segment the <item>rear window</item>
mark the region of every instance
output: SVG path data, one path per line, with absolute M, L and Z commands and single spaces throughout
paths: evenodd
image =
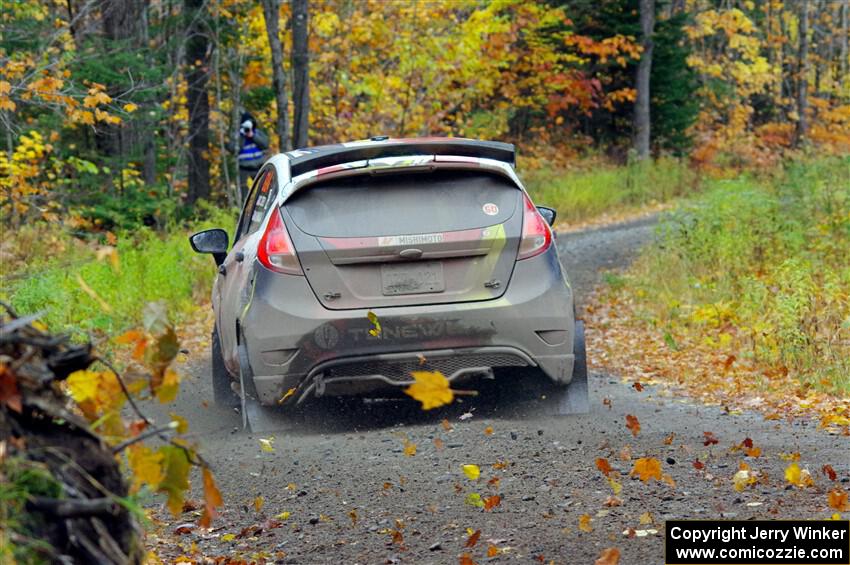
M 285 205 L 297 227 L 304 232 L 319 237 L 361 237 L 431 233 L 479 228 L 502 223 L 512 216 L 517 205 L 519 189 L 510 180 L 503 177 L 476 171 L 435 171 L 407 174 L 377 175 L 359 175 L 325 182 L 312 185 L 295 194 Z

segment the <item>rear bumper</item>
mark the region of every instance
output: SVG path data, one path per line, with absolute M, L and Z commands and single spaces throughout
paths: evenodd
M 572 379 L 574 330 L 575 326 L 572 292 L 563 275 L 554 248 L 537 257 L 517 263 L 507 290 L 500 298 L 477 302 L 374 309 L 382 329 L 379 336 L 369 334 L 375 327 L 367 318 L 367 309 L 329 310 L 321 306 L 304 277 L 276 274 L 259 267 L 252 299 L 240 322 L 259 400 L 264 404 L 273 404 L 291 388 L 296 388 L 299 395 L 320 392 L 339 394 L 358 392 L 379 386 L 405 386 L 410 382 L 409 369 L 421 364 L 423 370 L 440 370 L 451 379 L 460 380 L 490 366 L 537 366 L 554 381 L 566 384 Z

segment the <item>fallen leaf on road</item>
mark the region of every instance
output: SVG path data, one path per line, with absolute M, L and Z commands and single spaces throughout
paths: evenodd
M 480 475 L 480 469 L 477 465 L 471 464 L 466 464 L 462 466 L 464 474 L 471 480 L 477 480 Z
M 590 516 L 586 514 L 582 514 L 579 518 L 579 527 L 578 525 L 579 530 L 586 532 L 592 532 L 592 528 L 590 524 L 591 520 Z
M 703 463 L 697 459 L 693 462 L 693 467 L 698 470 L 700 470 L 704 469 L 704 463 Z
M 490 486 L 493 486 L 494 488 L 498 488 L 500 483 L 500 478 L 498 477 L 493 477 L 486 483 Z
M 230 542 L 235 540 L 236 536 L 236 535 L 232 533 L 230 533 L 222 535 L 220 539 L 225 542 Z
M 492 465 L 493 469 L 497 470 L 501 470 L 506 468 L 509 464 L 509 462 L 506 462 L 498 461 Z
M 618 497 L 614 495 L 610 495 L 604 503 L 604 506 L 609 507 L 618 507 L 622 505 L 623 501 Z
M 719 443 L 719 439 L 711 432 L 704 432 L 704 446 L 707 446 Z
M 358 518 L 357 514 L 356 509 L 352 509 L 348 514 L 352 522 L 352 526 L 356 526 Z
M 287 511 L 284 511 L 275 516 L 275 517 L 280 520 L 286 520 L 291 516 L 291 512 Z
M 261 496 L 257 496 L 253 501 L 253 505 L 255 509 L 256 512 L 260 512 L 262 509 L 264 505 L 264 498 Z
M 671 433 L 671 434 L 665 437 L 664 442 L 663 440 L 664 445 L 671 445 L 674 439 L 676 434 L 675 433 Z
M 650 512 L 645 512 L 639 516 L 639 522 L 641 525 L 645 525 L 654 523 L 653 517 L 652 516 Z
M 827 475 L 830 481 L 836 481 L 837 477 L 837 475 L 833 468 L 828 464 L 827 464 L 822 467 L 822 470 L 823 474 Z
M 627 413 L 626 418 L 626 427 L 630 430 L 632 434 L 636 437 L 640 431 L 641 427 L 637 417 L 634 416 Z
M 438 450 L 442 450 L 444 446 L 444 442 L 439 438 L 434 438 L 433 442 L 436 449 Z
M 612 408 L 612 403 L 611 399 L 606 397 L 606 398 L 603 399 L 603 405 L 608 407 L 609 410 L 613 409 Z
M 488 548 L 487 553 L 487 557 L 490 558 L 497 556 L 500 552 L 500 551 L 497 547 L 493 545 L 489 545 Z
M 607 459 L 605 458 L 596 458 L 596 468 L 606 476 L 608 476 L 612 469 Z
M 478 542 L 481 535 L 481 530 L 479 529 L 472 533 L 467 540 L 464 547 L 470 548 L 474 547 Z
M 480 495 L 477 493 L 469 493 L 465 499 L 465 503 L 472 506 L 483 508 L 485 504 L 482 500 Z
M 404 455 L 410 457 L 415 456 L 417 448 L 415 443 L 409 441 L 409 440 L 405 439 L 404 442 L 404 450 L 403 448 Z
M 620 449 L 618 456 L 620 460 L 625 461 L 630 461 L 632 457 L 631 447 L 627 445 Z
M 493 430 L 492 426 L 487 426 L 484 431 L 484 434 L 487 435 L 492 435 L 494 430 Z
M 799 452 L 794 452 L 792 453 L 779 453 L 779 457 L 784 460 L 789 461 L 799 461 L 800 457 L 800 456 Z
M 661 480 L 662 477 L 660 461 L 654 458 L 641 458 L 636 460 L 630 475 L 637 475 L 643 483 L 652 479 Z
M 498 495 L 492 495 L 484 500 L 484 507 L 485 511 L 488 511 L 495 507 L 500 505 L 501 501 L 501 497 Z M 845 497 L 846 499 L 846 494 Z
M 612 547 L 603 550 L 599 557 L 598 557 L 594 563 L 594 565 L 618 565 L 620 558 L 620 550 L 614 547 Z
M 848 501 L 848 493 L 838 486 L 828 493 L 828 502 L 830 507 L 841 512 L 850 511 L 850 504 Z
M 469 554 L 465 553 L 460 556 L 459 561 L 459 565 L 476 565 L 472 558 Z
M 642 392 L 644 389 L 643 385 L 639 382 L 634 382 L 632 386 L 637 392 Z
M 452 426 L 448 420 L 449 419 L 444 418 L 441 423 L 442 426 L 445 431 L 450 431 L 452 430 Z
M 618 496 L 622 490 L 622 484 L 617 481 L 612 477 L 608 476 L 607 479 L 609 485 L 614 493 L 615 496 Z

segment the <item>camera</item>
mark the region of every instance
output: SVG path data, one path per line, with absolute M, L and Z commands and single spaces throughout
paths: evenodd
M 253 128 L 253 123 L 249 120 L 247 120 L 241 124 L 239 131 L 241 135 L 245 135 L 249 132 L 251 132 Z

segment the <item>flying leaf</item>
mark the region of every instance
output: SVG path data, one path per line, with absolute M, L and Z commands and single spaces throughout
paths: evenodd
M 262 509 L 264 505 L 264 499 L 262 496 L 258 496 L 254 498 L 253 503 L 256 512 L 260 512 Z
M 450 431 L 452 430 L 452 426 L 448 420 L 449 419 L 444 418 L 441 423 L 442 426 L 445 431 Z
M 839 487 L 837 487 L 829 491 L 828 496 L 828 503 L 830 507 L 841 512 L 845 512 L 850 511 L 850 502 L 848 502 L 848 493 Z
M 491 510 L 497 506 L 499 506 L 501 502 L 501 497 L 498 495 L 492 495 L 484 500 L 484 507 L 485 511 Z
M 626 427 L 630 430 L 632 434 L 636 437 L 640 431 L 641 427 L 637 417 L 634 416 L 627 413 L 626 418 Z
M 141 444 L 133 444 L 128 449 L 128 465 L 132 473 L 132 479 L 131 492 L 137 492 L 142 486 L 146 486 L 153 491 L 157 490 L 164 477 L 163 463 L 164 455 L 158 451 L 154 451 L 148 446 Z
M 261 451 L 271 453 L 273 453 L 275 450 L 273 443 L 275 438 L 270 436 L 269 438 L 257 438 L 260 445 Z
M 470 548 L 474 547 L 478 542 L 481 535 L 481 530 L 479 529 L 470 535 L 465 544 L 465 547 Z
M 664 445 L 671 445 L 674 439 L 676 434 L 672 433 L 670 434 L 664 438 L 664 442 L 663 440 Z
M 433 442 L 436 450 L 442 450 L 444 446 L 444 442 L 439 438 L 434 438 Z
M 288 389 L 286 393 L 277 401 L 278 404 L 282 404 L 289 398 L 295 394 L 296 390 L 297 389 L 293 387 Z
M 367 312 L 367 317 L 369 321 L 373 324 L 373 328 L 369 330 L 369 334 L 376 337 L 380 336 L 382 331 L 381 325 L 377 315 L 371 310 Z
M 733 477 L 733 481 L 734 489 L 738 492 L 743 492 L 747 486 L 757 483 L 757 478 L 754 473 L 747 469 L 742 469 L 737 471 Z
M 606 458 L 596 458 L 596 468 L 606 476 L 609 476 L 609 474 L 612 470 L 611 466 Z
M 592 526 L 590 525 L 591 517 L 587 514 L 582 514 L 579 518 L 579 527 L 578 525 L 579 530 L 586 532 L 592 532 Z
M 404 390 L 405 393 L 421 403 L 423 410 L 428 410 L 442 406 L 451 403 L 454 397 L 449 382 L 443 374 L 438 371 L 412 371 L 411 374 L 416 381 Z
M 662 477 L 660 461 L 654 458 L 640 458 L 635 461 L 633 469 L 629 475 L 638 475 L 642 482 L 646 482 L 652 479 L 661 480 Z
M 477 480 L 480 475 L 480 469 L 477 465 L 471 464 L 466 464 L 462 466 L 464 474 L 471 480 Z
M 784 474 L 786 481 L 793 485 L 801 488 L 806 487 L 813 486 L 813 481 L 807 469 L 801 470 L 798 464 L 794 462 L 786 468 Z
M 644 389 L 643 385 L 639 382 L 634 382 L 632 385 L 633 388 L 638 392 L 642 392 Z
M 620 558 L 620 552 L 618 548 L 612 547 L 610 548 L 604 549 L 600 555 L 594 563 L 594 565 L 618 565 Z
M 487 557 L 490 558 L 494 557 L 500 554 L 500 550 L 494 545 L 489 545 L 488 548 L 487 553 Z
M 491 426 L 487 426 L 484 431 L 484 434 L 487 435 L 492 435 L 494 430 L 493 429 Z

